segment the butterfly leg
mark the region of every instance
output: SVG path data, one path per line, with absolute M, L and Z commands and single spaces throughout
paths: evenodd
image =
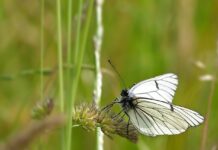
M 127 137 L 129 134 L 129 129 L 130 119 L 128 117 L 127 129 Z
M 115 101 L 114 101 L 111 103 L 107 105 L 100 110 L 100 113 L 104 111 L 108 112 L 110 109 L 116 102 L 116 98 Z
M 129 115 L 125 112 L 125 113 L 128 117 L 127 129 L 126 133 L 127 131 L 127 137 L 129 135 L 129 131 L 130 119 Z
M 112 104 L 107 105 L 100 110 L 99 116 L 103 116 L 101 117 L 105 118 L 105 116 L 111 109 L 111 108 L 114 104 L 115 103 L 110 103 Z M 101 113 L 104 112 L 103 114 Z
M 122 112 L 124 112 L 123 108 L 119 113 L 113 116 L 113 118 L 115 118 L 119 116 Z
M 110 103 L 112 104 L 107 105 L 103 108 L 100 110 L 100 114 L 102 112 L 106 112 L 110 111 L 110 110 L 114 103 Z
M 118 123 L 123 123 L 124 121 L 123 117 L 125 116 L 125 113 L 121 114 L 123 115 L 117 116 L 117 115 L 112 117 L 112 119 L 115 121 L 113 122 L 120 124 Z
M 117 97 L 111 104 L 107 105 L 100 110 L 101 112 L 106 110 L 107 112 L 115 103 L 119 103 L 119 99 Z

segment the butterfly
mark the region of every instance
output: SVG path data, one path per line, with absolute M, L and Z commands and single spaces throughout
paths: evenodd
M 192 110 L 179 106 L 172 104 L 173 98 L 178 84 L 178 80 L 177 75 L 172 73 L 168 73 L 146 80 L 142 81 L 134 85 L 129 89 L 123 89 L 121 92 L 121 97 L 116 99 L 111 106 L 116 103 L 120 103 L 122 110 L 129 119 L 128 123 L 129 125 L 129 120 L 135 128 L 141 133 L 145 135 L 151 136 L 164 135 L 170 135 L 179 134 L 185 131 L 190 127 L 196 126 L 204 122 L 204 118 L 200 114 Z M 128 126 L 127 129 L 128 132 Z

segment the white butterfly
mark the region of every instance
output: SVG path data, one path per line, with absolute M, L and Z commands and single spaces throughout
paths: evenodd
M 178 106 L 172 104 L 173 97 L 175 93 L 176 87 L 177 89 L 178 80 L 176 75 L 171 73 L 166 74 L 162 75 L 140 82 L 129 89 L 122 90 L 121 94 L 121 98 L 114 103 L 120 103 L 125 113 L 129 118 L 131 122 L 137 130 L 141 133 L 145 135 L 151 136 L 162 135 L 169 135 L 178 134 L 184 132 L 187 128 L 201 124 L 205 119 L 198 113 L 189 109 Z

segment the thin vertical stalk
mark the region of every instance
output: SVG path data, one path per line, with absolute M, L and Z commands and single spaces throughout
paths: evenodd
M 67 48 L 67 61 L 69 65 L 71 63 L 72 55 L 71 43 L 72 37 L 71 39 L 72 35 L 71 37 L 72 32 L 71 34 L 72 30 L 72 0 L 68 0 L 68 23 L 67 27 L 68 29 L 67 34 L 68 32 L 67 41 L 68 41 L 67 45 L 68 43 Z
M 59 93 L 60 105 L 60 109 L 62 113 L 64 110 L 64 89 L 63 72 L 63 59 L 62 61 L 63 57 L 62 44 L 62 40 L 61 23 L 61 5 L 60 0 L 58 0 L 56 1 L 57 17 L 57 23 L 58 43 L 57 41 L 58 47 L 58 74 L 59 80 L 58 78 L 59 82 Z
M 82 62 L 83 62 L 83 58 L 85 50 L 85 48 L 87 41 L 89 28 L 90 26 L 93 9 L 94 0 L 90 0 L 89 2 L 89 6 L 88 11 L 87 18 L 84 29 L 84 33 L 81 45 L 81 48 L 79 52 L 78 50 L 78 58 L 76 62 L 75 63 L 75 70 L 73 76 L 72 90 L 71 95 L 72 93 L 71 98 L 68 102 L 67 117 L 68 117 L 67 120 L 66 135 L 67 133 L 66 145 L 67 150 L 71 150 L 71 139 L 72 133 L 71 135 L 72 129 L 72 111 L 74 100 L 75 102 L 76 95 L 79 79 L 80 74 L 81 70 Z
M 207 107 L 207 113 L 206 113 L 204 126 L 201 140 L 201 145 L 200 150 L 205 150 L 206 148 L 207 141 L 208 135 L 208 131 L 209 121 L 211 110 L 212 105 L 212 101 L 214 93 L 216 86 L 215 88 L 217 80 L 216 76 L 217 78 L 217 73 L 216 68 L 218 68 L 218 40 L 217 42 L 217 46 L 216 53 L 217 51 L 216 55 L 217 53 L 216 57 L 215 70 L 214 68 L 215 72 L 213 76 L 214 78 L 211 82 L 211 88 L 208 100 Z
M 44 87 L 43 72 L 44 66 L 43 68 L 44 64 L 44 0 L 41 0 L 41 18 L 40 33 L 40 67 L 41 71 L 40 78 L 40 87 L 41 93 L 40 91 L 41 95 L 40 93 L 41 97 L 41 101 L 44 97 L 44 93 L 43 89 Z
M 66 148 L 64 149 L 70 150 L 71 148 L 71 135 L 72 137 L 71 129 L 72 125 L 71 121 L 72 111 L 74 100 L 73 96 L 74 97 L 71 93 L 73 88 L 77 88 L 75 87 L 78 83 L 77 84 L 75 80 L 77 80 L 75 76 L 75 72 L 78 72 L 78 68 L 72 71 L 72 68 L 69 67 L 69 69 L 67 73 L 67 82 L 69 86 L 67 87 L 68 93 L 67 91 L 66 112 L 67 116 L 66 135 Z M 72 63 L 72 59 L 71 40 L 71 30 L 72 6 L 72 0 L 69 0 L 68 14 L 68 52 L 67 61 L 68 65 L 72 64 L 73 63 L 75 64 L 75 66 L 79 67 L 77 63 L 76 65 L 78 55 L 80 39 L 81 29 L 81 18 L 82 10 L 83 0 L 79 0 L 78 7 L 79 7 L 78 12 L 78 22 L 76 30 L 76 39 L 75 44 L 74 63 L 73 61 Z M 73 82 L 71 85 L 70 83 L 73 81 Z M 75 78 L 72 78 L 73 77 Z
M 102 42 L 103 34 L 102 14 L 102 8 L 104 0 L 96 0 L 96 15 L 97 15 L 96 19 L 97 25 L 97 29 L 96 34 L 94 38 L 95 49 L 94 54 L 95 52 L 95 57 L 96 79 L 95 84 L 94 97 L 95 95 L 94 100 L 98 108 L 100 102 L 102 90 L 102 75 L 100 63 L 100 55 Z M 103 150 L 103 134 L 100 128 L 97 128 L 96 137 L 97 135 L 97 150 Z
M 83 0 L 79 0 L 79 5 L 78 18 L 78 22 L 76 31 L 76 35 L 75 48 L 74 59 L 74 63 L 78 62 L 77 61 L 79 49 L 80 40 L 81 30 L 81 22 L 82 12 Z
M 67 16 L 68 14 L 67 22 L 68 20 L 67 29 L 67 34 L 68 32 L 67 39 L 67 63 L 68 65 L 72 65 L 72 50 L 71 43 L 72 37 L 71 39 L 72 31 L 72 0 L 68 0 L 68 12 Z M 68 101 L 72 100 L 71 99 L 71 92 L 70 94 L 72 85 L 68 83 L 71 83 L 72 79 L 72 70 L 69 66 L 69 68 L 67 68 L 66 77 L 66 88 L 67 90 L 66 95 L 65 99 L 66 97 L 66 104 L 68 104 Z M 67 134 L 66 131 L 68 130 L 65 128 L 61 131 L 63 131 L 62 136 L 63 136 L 62 141 L 62 148 L 65 149 L 67 148 L 66 142 L 67 136 L 66 138 Z M 63 111 L 65 111 L 66 114 L 68 109 L 66 105 L 65 104 L 64 108 L 67 108 Z
M 43 73 L 44 65 L 44 9 L 45 5 L 44 4 L 44 0 L 41 0 L 40 3 L 41 7 L 40 7 L 41 9 L 40 16 L 41 14 L 40 19 L 41 17 L 40 32 L 40 71 L 41 69 L 40 74 L 40 96 L 41 102 L 44 98 L 44 77 Z M 42 140 L 43 139 L 39 138 L 39 142 L 38 149 L 42 149 L 43 145 L 42 147 Z
M 72 60 L 72 55 L 71 38 L 71 33 L 72 19 L 71 21 L 72 15 L 72 0 L 69 0 L 68 3 L 68 44 L 67 57 L 67 61 L 68 65 L 72 65 L 73 63 L 75 64 L 77 60 L 78 54 L 77 54 L 79 50 L 80 37 L 81 31 L 81 24 L 82 8 L 83 0 L 79 0 L 79 4 L 78 17 L 78 22 L 76 30 L 76 39 L 75 44 L 74 63 Z M 67 74 L 67 83 L 71 83 L 72 81 L 72 77 L 73 75 L 72 70 L 69 66 Z M 71 97 L 72 85 L 68 84 L 69 86 L 68 85 L 67 90 L 70 92 L 67 92 L 67 102 L 71 101 Z
M 61 20 L 61 2 L 60 0 L 56 0 L 57 18 L 57 38 L 58 54 L 58 75 L 59 91 L 59 97 L 60 111 L 63 112 L 64 112 L 65 109 L 63 108 L 65 107 L 64 100 L 64 84 L 63 67 L 63 59 L 62 42 L 62 37 Z M 65 142 L 64 136 L 65 138 L 64 134 L 65 129 L 63 128 L 61 132 L 61 142 L 62 140 L 61 144 L 62 148 L 65 148 L 65 145 L 64 140 Z
M 72 65 L 72 51 L 71 42 L 72 38 L 71 34 L 72 30 L 72 0 L 68 0 L 68 17 L 67 22 L 68 20 L 67 29 L 68 29 L 67 32 L 68 33 L 67 38 L 67 62 L 68 66 Z M 69 66 L 67 69 L 66 79 L 66 83 L 70 83 L 72 78 L 72 70 Z M 73 87 L 69 84 L 66 84 L 67 87 L 65 88 L 67 89 L 66 96 L 66 105 L 68 100 L 69 101 L 70 101 L 70 97 L 71 87 Z M 66 108 L 66 106 L 64 107 Z M 66 111 L 66 109 L 64 110 Z
M 210 114 L 212 103 L 212 101 L 214 93 L 215 87 L 215 82 L 217 81 L 213 80 L 211 83 L 211 89 L 208 100 L 207 108 L 207 112 L 205 117 L 205 121 L 203 131 L 201 142 L 201 146 L 200 150 L 205 150 L 207 140 L 208 132 L 208 126 Z

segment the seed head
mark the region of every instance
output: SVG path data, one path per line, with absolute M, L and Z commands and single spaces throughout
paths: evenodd
M 76 106 L 73 112 L 73 118 L 72 118 L 74 126 L 75 125 L 79 125 L 85 129 L 89 131 L 94 130 L 98 127 L 100 127 L 103 133 L 112 138 L 113 135 L 116 134 L 122 137 L 126 138 L 132 142 L 136 143 L 137 141 L 137 131 L 130 123 L 128 124 L 123 117 L 121 117 L 118 115 L 117 115 L 111 111 L 102 111 L 99 109 L 93 104 L 82 104 L 77 106 Z

